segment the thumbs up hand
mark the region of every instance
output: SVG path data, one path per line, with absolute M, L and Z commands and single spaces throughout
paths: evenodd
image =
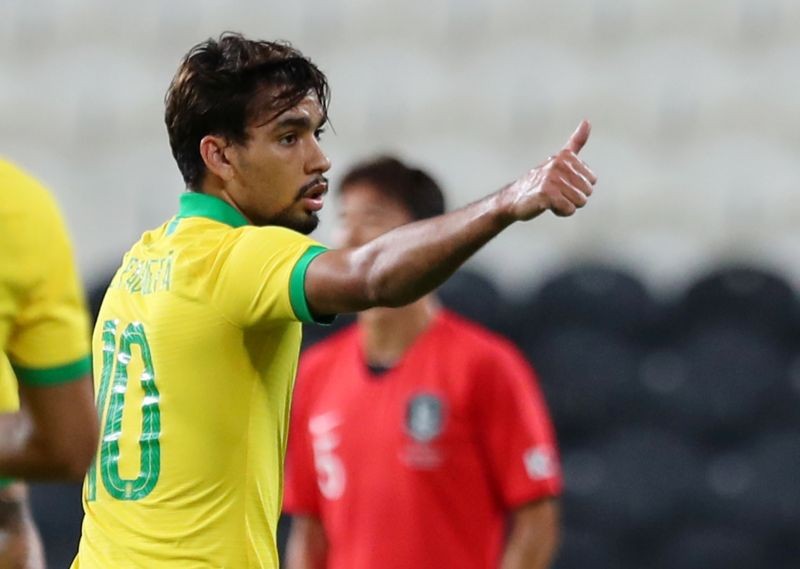
M 592 193 L 597 177 L 577 155 L 588 140 L 591 129 L 590 123 L 584 119 L 559 152 L 505 188 L 504 192 L 510 200 L 509 205 L 513 219 L 522 221 L 531 219 L 548 210 L 561 217 L 570 216 L 585 205 Z

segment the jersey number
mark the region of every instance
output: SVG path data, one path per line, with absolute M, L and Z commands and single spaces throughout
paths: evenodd
M 151 493 L 158 481 L 160 472 L 160 444 L 161 424 L 158 389 L 150 351 L 143 325 L 137 322 L 128 324 L 121 335 L 117 346 L 117 320 L 108 320 L 103 323 L 102 346 L 103 367 L 97 398 L 97 408 L 101 423 L 101 440 L 99 454 L 99 465 L 103 484 L 110 496 L 118 500 L 139 500 Z M 142 371 L 138 380 L 144 395 L 142 403 L 142 427 L 139 439 L 140 457 L 140 468 L 137 478 L 122 478 L 119 467 L 120 451 L 119 441 L 122 435 L 123 410 L 130 381 L 128 368 L 132 358 L 132 346 L 137 346 L 142 362 Z M 87 501 L 96 500 L 98 459 L 91 466 L 87 476 Z

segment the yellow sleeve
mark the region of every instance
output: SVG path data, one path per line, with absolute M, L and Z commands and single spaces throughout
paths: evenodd
M 25 213 L 26 222 L 16 237 L 20 251 L 20 271 L 28 275 L 27 287 L 21 292 L 16 313 L 6 348 L 6 352 L 19 381 L 28 384 L 45 385 L 78 379 L 90 371 L 89 323 L 82 289 L 77 276 L 72 249 L 63 220 L 53 199 L 42 191 L 35 195 Z
M 16 412 L 19 408 L 19 400 L 16 379 L 6 355 L 0 351 L 0 413 Z
M 282 227 L 247 227 L 241 229 L 237 236 L 225 246 L 224 257 L 212 295 L 215 304 L 232 323 L 242 327 L 254 326 L 271 321 L 285 321 L 289 320 L 325 323 L 326 320 L 315 319 L 308 306 L 304 286 L 306 270 L 311 261 L 326 249 L 314 240 L 297 232 Z

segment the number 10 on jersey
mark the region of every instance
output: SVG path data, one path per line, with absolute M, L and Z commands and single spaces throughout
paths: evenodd
M 151 353 L 143 325 L 138 322 L 128 324 L 117 339 L 118 320 L 107 320 L 103 323 L 102 338 L 102 371 L 97 396 L 97 409 L 101 425 L 101 439 L 99 451 L 87 474 L 87 501 L 96 500 L 97 490 L 97 471 L 99 467 L 103 484 L 109 495 L 118 500 L 139 500 L 150 494 L 158 481 L 160 470 L 160 444 L 161 422 L 158 391 Z M 139 440 L 140 460 L 138 477 L 133 478 L 123 478 L 120 473 L 120 442 L 127 391 L 131 386 L 131 379 L 139 381 L 143 394 L 141 410 L 142 420 Z M 134 346 L 138 347 L 138 353 L 142 361 L 142 371 L 138 378 L 129 378 L 129 370 Z

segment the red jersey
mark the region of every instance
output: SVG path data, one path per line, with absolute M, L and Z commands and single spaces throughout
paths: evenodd
M 327 569 L 446 569 L 496 569 L 502 553 L 506 513 L 527 502 L 557 495 L 562 487 L 552 425 L 533 373 L 523 356 L 507 341 L 443 309 L 392 369 L 375 376 L 365 363 L 359 329 L 354 325 L 309 349 L 301 360 L 295 392 L 288 450 L 284 512 L 309 515 L 320 518 L 329 542 Z

